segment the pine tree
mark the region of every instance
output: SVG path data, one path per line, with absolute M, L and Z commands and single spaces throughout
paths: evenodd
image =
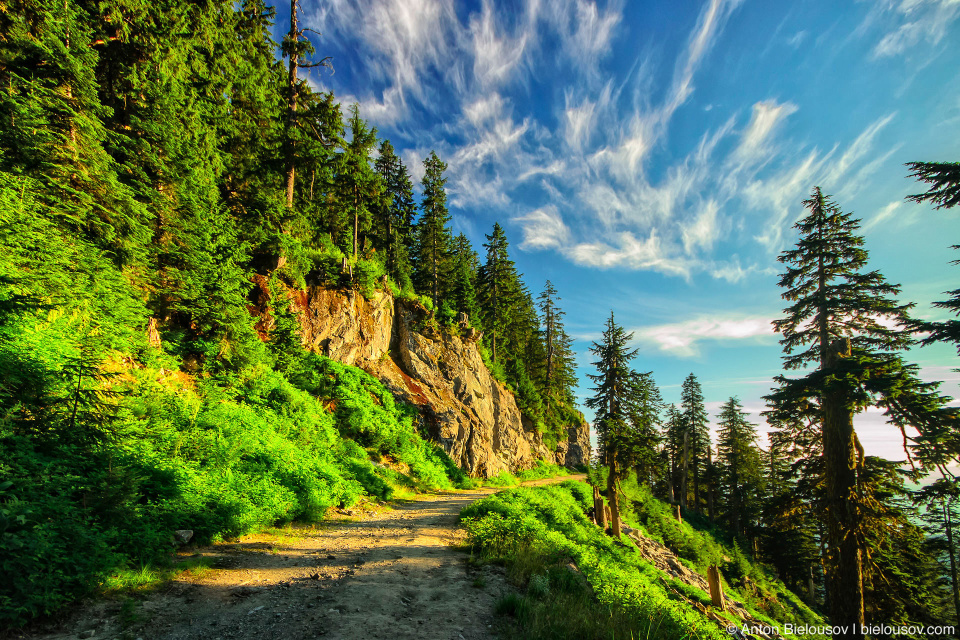
M 370 155 L 376 143 L 376 130 L 367 128 L 366 123 L 360 118 L 358 105 L 354 104 L 351 108 L 349 123 L 351 139 L 345 146 L 339 158 L 336 177 L 338 200 L 344 210 L 350 213 L 352 232 L 351 254 L 355 260 L 358 256 L 360 235 L 370 230 L 371 218 L 371 210 L 377 207 L 376 201 L 382 192 L 382 184 L 378 175 L 372 168 Z
M 652 488 L 658 471 L 663 467 L 660 452 L 661 437 L 659 429 L 660 419 L 664 406 L 660 392 L 652 377 L 652 372 L 643 373 L 631 372 L 631 386 L 627 408 L 627 416 L 628 432 L 625 445 L 624 464 L 630 463 L 636 473 L 638 485 L 646 484 Z
M 519 300 L 518 279 L 513 261 L 509 258 L 507 237 L 499 223 L 495 223 L 492 233 L 485 236 L 488 242 L 483 245 L 486 249 L 486 261 L 479 271 L 478 278 L 479 309 L 485 333 L 485 338 L 490 346 L 492 361 L 497 362 L 504 348 L 509 324 L 512 319 L 512 313 Z
M 912 344 L 909 334 L 895 325 L 905 325 L 908 305 L 900 305 L 891 297 L 900 291 L 877 271 L 864 272 L 867 259 L 856 221 L 816 188 L 804 204 L 809 213 L 795 225 L 801 235 L 796 248 L 784 252 L 779 260 L 788 266 L 780 281 L 783 298 L 791 302 L 784 318 L 774 322 L 775 329 L 783 334 L 785 368 L 796 369 L 815 362 L 819 368 L 798 379 L 776 378 L 780 386 L 769 398 L 775 414 L 788 415 L 804 405 L 821 426 L 823 443 L 823 471 L 827 541 L 827 592 L 833 624 L 858 625 L 864 621 L 863 591 L 864 513 L 866 498 L 857 477 L 863 473 L 863 452 L 853 428 L 853 413 L 871 404 L 883 407 L 892 422 L 902 430 L 909 424 L 921 431 L 914 449 L 924 464 L 941 466 L 954 449 L 955 417 L 945 407 L 946 399 L 936 393 L 937 385 L 919 382 L 915 367 L 904 364 L 894 352 Z
M 686 427 L 684 450 L 683 471 L 681 481 L 683 505 L 688 505 L 688 498 L 686 494 L 690 472 L 693 477 L 693 501 L 695 511 L 702 512 L 702 506 L 700 492 L 700 481 L 705 469 L 707 451 L 710 446 L 710 440 L 708 426 L 708 415 L 705 408 L 701 385 L 692 372 L 683 382 L 681 394 L 681 410 Z
M 556 304 L 559 299 L 557 291 L 549 280 L 547 280 L 543 291 L 539 297 L 539 306 L 541 314 L 541 322 L 544 342 L 546 349 L 546 358 L 543 369 L 543 389 L 545 395 L 550 396 L 555 385 L 556 357 L 559 330 L 562 326 L 562 319 L 565 314 Z
M 616 323 L 612 311 L 600 342 L 593 342 L 591 352 L 598 358 L 593 364 L 599 373 L 587 376 L 598 385 L 592 389 L 596 394 L 586 401 L 586 406 L 595 411 L 594 427 L 597 433 L 601 459 L 608 469 L 607 496 L 611 508 L 612 534 L 616 539 L 620 536 L 619 506 L 617 490 L 622 464 L 621 457 L 629 456 L 630 442 L 628 414 L 633 396 L 635 375 L 629 367 L 630 361 L 636 356 L 637 350 L 628 350 L 627 345 L 633 337 L 632 333 L 628 334 Z
M 958 576 L 957 535 L 956 525 L 960 517 L 960 487 L 954 479 L 941 478 L 915 492 L 913 501 L 925 508 L 927 522 L 933 523 L 931 527 L 934 534 L 934 544 L 939 543 L 939 554 L 946 556 L 946 566 L 948 571 L 954 622 L 960 621 L 960 580 Z
M 445 178 L 442 174 L 448 166 L 433 151 L 424 161 L 425 174 L 421 182 L 423 197 L 421 208 L 421 215 L 416 226 L 416 240 L 413 265 L 417 290 L 430 294 L 435 310 L 442 296 L 446 294 L 449 280 L 451 234 L 448 226 L 450 219 L 446 204 Z
M 479 259 L 466 236 L 461 233 L 454 239 L 452 248 L 453 282 L 451 293 L 452 302 L 456 312 L 466 313 L 471 322 L 479 324 L 479 318 L 477 318 L 476 283 L 479 266 Z
M 377 208 L 374 226 L 378 249 L 384 252 L 386 257 L 385 264 L 388 274 L 403 288 L 410 280 L 409 250 L 412 240 L 412 233 L 415 208 L 412 183 L 408 171 L 388 140 L 384 140 L 381 144 L 375 166 L 384 190 L 384 195 Z
M 936 209 L 949 208 L 960 205 L 960 163 L 937 163 L 915 162 L 907 165 L 913 171 L 909 176 L 932 185 L 927 192 L 908 196 L 908 199 L 918 203 L 929 202 L 936 204 Z M 943 321 L 915 321 L 912 325 L 917 332 L 928 334 L 920 341 L 924 346 L 941 341 L 955 343 L 960 355 L 960 320 L 951 319 Z M 949 300 L 934 302 L 934 306 L 947 310 L 954 316 L 960 315 L 960 288 L 945 293 L 950 296 Z M 960 249 L 960 245 L 952 245 L 952 249 Z M 960 264 L 960 260 L 955 260 L 951 264 Z
M 717 461 L 719 486 L 723 500 L 724 512 L 735 535 L 742 535 L 748 526 L 754 524 L 759 514 L 759 501 L 762 490 L 762 474 L 760 453 L 756 443 L 757 435 L 755 426 L 747 421 L 739 400 L 732 396 L 722 407 L 719 414 L 718 455 Z
M 297 146 L 294 132 L 298 125 L 298 103 L 306 83 L 298 78 L 298 72 L 300 68 L 329 67 L 329 58 L 324 58 L 317 62 L 304 62 L 306 57 L 316 52 L 312 44 L 303 33 L 311 30 L 300 27 L 298 17 L 300 6 L 299 0 L 290 0 L 290 29 L 282 43 L 283 56 L 289 58 L 288 66 L 287 111 L 285 123 L 286 207 L 293 208 L 294 189 L 297 160 Z
M 686 505 L 686 471 L 684 467 L 687 461 L 688 431 L 682 413 L 673 403 L 666 409 L 665 448 L 667 453 L 669 470 L 667 479 L 668 489 L 668 500 L 673 504 Z
M 763 515 L 767 528 L 763 535 L 765 556 L 776 566 L 781 576 L 797 593 L 806 592 L 809 603 L 817 603 L 817 584 L 822 583 L 823 546 L 825 542 L 819 517 L 823 507 L 823 471 L 820 427 L 816 417 L 801 411 L 790 414 L 764 414 L 774 430 L 768 433 L 770 444 L 767 467 L 768 497 L 763 506 Z

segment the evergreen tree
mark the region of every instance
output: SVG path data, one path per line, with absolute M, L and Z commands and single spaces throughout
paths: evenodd
M 356 259 L 358 255 L 360 235 L 369 231 L 371 222 L 371 210 L 377 206 L 377 198 L 381 195 L 382 189 L 380 178 L 370 165 L 370 155 L 376 143 L 376 130 L 367 128 L 366 123 L 360 118 L 358 105 L 352 105 L 349 123 L 351 139 L 344 147 L 338 162 L 336 181 L 337 185 L 337 200 L 344 211 L 349 212 L 348 216 L 352 227 L 351 255 Z
M 451 295 L 455 310 L 466 314 L 472 323 L 479 323 L 477 308 L 476 280 L 479 268 L 479 259 L 466 236 L 461 232 L 454 240 L 452 249 L 453 281 Z
M 627 407 L 627 420 L 628 430 L 624 450 L 623 463 L 633 466 L 639 485 L 647 484 L 653 489 L 657 473 L 663 467 L 660 452 L 661 437 L 659 429 L 660 419 L 664 406 L 660 392 L 653 379 L 651 372 L 643 373 L 631 372 L 631 387 Z
M 495 223 L 492 233 L 485 236 L 488 242 L 483 245 L 486 249 L 486 261 L 479 271 L 478 278 L 479 308 L 485 334 L 485 338 L 490 346 L 492 362 L 498 362 L 498 349 L 502 351 L 514 310 L 519 301 L 518 278 L 513 261 L 509 258 L 507 237 L 499 223 Z
M 755 524 L 760 510 L 760 500 L 762 493 L 762 463 L 756 442 L 757 434 L 755 426 L 747 421 L 738 398 L 732 397 L 722 407 L 719 414 L 718 455 L 717 461 L 719 489 L 723 499 L 723 511 L 735 535 L 742 535 L 747 528 Z
M 926 520 L 930 525 L 934 536 L 931 542 L 936 553 L 941 557 L 945 556 L 950 589 L 950 605 L 946 609 L 953 608 L 953 622 L 960 622 L 960 579 L 958 575 L 957 536 L 956 526 L 960 515 L 960 488 L 954 479 L 941 478 L 915 492 L 913 501 L 925 509 Z
M 918 203 L 929 202 L 936 204 L 936 209 L 949 208 L 960 204 L 960 163 L 940 162 L 911 162 L 906 165 L 913 172 L 908 176 L 930 184 L 930 188 L 925 193 L 908 196 L 908 199 Z
M 908 196 L 908 199 L 918 203 L 929 202 L 936 204 L 936 209 L 949 208 L 960 205 L 960 163 L 938 163 L 914 162 L 907 165 L 913 171 L 909 176 L 932 185 L 926 193 Z M 912 326 L 918 332 L 927 334 L 920 344 L 927 345 L 942 341 L 955 343 L 960 355 L 960 320 L 952 319 L 943 321 L 915 321 Z M 934 302 L 934 306 L 947 310 L 954 316 L 960 315 L 960 288 L 945 293 L 950 296 L 949 300 Z M 953 245 L 952 249 L 960 249 L 960 245 Z M 959 259 L 952 264 L 960 264 Z
M 543 381 L 542 386 L 545 395 L 550 396 L 556 383 L 557 355 L 557 347 L 562 326 L 562 319 L 565 314 L 556 304 L 559 299 L 557 292 L 551 282 L 547 280 L 543 291 L 539 297 L 539 306 L 541 314 L 542 333 L 546 350 L 546 357 L 543 369 Z
M 417 290 L 430 294 L 435 309 L 439 309 L 438 302 L 447 293 L 450 271 L 450 256 L 451 234 L 448 226 L 450 219 L 446 204 L 445 178 L 442 174 L 448 166 L 432 151 L 424 161 L 425 174 L 421 182 L 423 197 L 421 208 L 421 215 L 416 226 L 416 240 L 413 265 Z
M 620 538 L 619 506 L 617 488 L 623 463 L 621 458 L 628 457 L 631 446 L 628 419 L 636 378 L 629 366 L 637 351 L 628 349 L 627 345 L 633 337 L 633 333 L 627 334 L 615 321 L 612 311 L 600 342 L 593 342 L 591 352 L 598 358 L 593 364 L 599 373 L 587 376 L 598 385 L 592 389 L 596 394 L 586 401 L 586 406 L 595 411 L 594 427 L 597 433 L 601 460 L 608 468 L 607 497 L 610 505 L 613 537 Z
M 290 29 L 282 43 L 283 56 L 288 58 L 287 109 L 285 124 L 285 145 L 286 203 L 287 208 L 293 208 L 295 178 L 297 162 L 297 137 L 294 132 L 299 125 L 298 118 L 298 109 L 300 97 L 305 90 L 306 83 L 298 77 L 298 69 L 329 65 L 329 58 L 324 58 L 317 62 L 304 62 L 307 57 L 315 52 L 313 45 L 305 36 L 305 32 L 311 30 L 300 27 L 298 17 L 300 9 L 300 0 L 290 0 Z
M 687 462 L 688 432 L 682 413 L 673 403 L 666 409 L 665 450 L 667 454 L 669 471 L 667 479 L 668 489 L 668 500 L 673 504 L 686 505 L 686 475 L 684 466 Z
M 384 190 L 384 195 L 376 211 L 375 228 L 378 249 L 384 252 L 387 272 L 402 289 L 410 280 L 410 269 L 408 251 L 411 246 L 415 206 L 412 183 L 408 172 L 389 141 L 385 140 L 381 144 L 375 166 Z
M 689 481 L 689 474 L 693 476 L 693 507 L 698 513 L 702 512 L 700 482 L 705 470 L 707 452 L 710 446 L 708 423 L 708 415 L 705 408 L 701 385 L 692 372 L 683 382 L 681 394 L 681 410 L 686 427 L 681 483 L 683 505 L 689 506 L 688 497 L 686 493 Z
M 833 623 L 856 626 L 863 622 L 864 492 L 857 476 L 863 473 L 863 453 L 853 428 L 853 413 L 870 404 L 882 406 L 901 431 L 909 423 L 922 432 L 915 450 L 926 464 L 943 465 L 944 445 L 952 446 L 953 418 L 944 407 L 946 399 L 936 394 L 936 384 L 921 383 L 915 376 L 916 368 L 904 364 L 894 352 L 911 344 L 910 336 L 896 324 L 905 325 L 908 305 L 900 305 L 892 298 L 900 289 L 888 283 L 878 271 L 864 272 L 867 258 L 856 220 L 841 210 L 816 187 L 804 204 L 809 213 L 795 225 L 801 235 L 796 248 L 784 252 L 779 260 L 788 266 L 780 281 L 784 299 L 793 302 L 785 311 L 786 317 L 774 322 L 775 329 L 783 334 L 785 368 L 796 369 L 815 362 L 819 369 L 793 381 L 778 376 L 779 389 L 769 396 L 774 414 L 787 415 L 806 405 L 822 428 L 824 493 L 827 536 L 827 594 Z
M 919 518 L 904 482 L 905 474 L 899 463 L 866 455 L 858 479 L 863 493 L 865 550 L 864 575 L 864 599 L 865 617 L 868 624 L 883 623 L 900 626 L 922 626 L 942 623 L 943 618 L 938 580 L 941 570 L 922 531 L 915 523 Z

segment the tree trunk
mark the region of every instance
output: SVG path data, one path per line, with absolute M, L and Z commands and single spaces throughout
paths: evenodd
M 615 456 L 611 452 L 608 456 L 609 470 L 607 488 L 608 500 L 611 512 L 611 530 L 613 537 L 619 538 L 621 534 L 617 493 L 616 485 L 617 479 Z
M 708 567 L 708 582 L 712 606 L 722 611 L 726 611 L 725 602 L 719 569 L 715 564 Z
M 287 119 L 285 125 L 285 134 L 287 146 L 286 163 L 286 205 L 288 209 L 293 207 L 295 171 L 294 146 L 292 140 L 292 133 L 295 126 L 298 93 L 297 88 L 297 82 L 298 56 L 295 51 L 291 51 L 288 72 L 288 83 L 289 95 Z M 291 0 L 291 18 L 289 36 L 295 43 L 299 37 L 297 17 L 297 0 Z
M 606 521 L 604 504 L 598 487 L 594 486 L 593 488 L 594 498 L 594 520 L 599 527 L 603 530 L 606 528 Z
M 956 564 L 956 558 L 952 527 L 951 510 L 947 500 L 943 504 L 950 565 L 952 590 L 955 609 L 955 617 L 960 622 L 960 583 L 958 583 L 958 572 Z
M 682 457 L 682 464 L 680 488 L 680 503 L 684 508 L 688 508 L 688 484 L 689 462 L 689 428 L 684 431 Z
M 698 514 L 703 512 L 701 510 L 700 489 L 700 464 L 699 453 L 694 442 L 693 453 L 693 473 L 694 495 L 694 509 Z
M 859 500 L 857 482 L 857 450 L 852 411 L 849 405 L 848 392 L 836 386 L 825 393 L 823 399 L 823 442 L 827 506 L 826 510 L 828 541 L 828 553 L 827 576 L 830 620 L 833 625 L 847 628 L 841 638 L 864 639 L 861 627 L 864 623 L 862 551 L 859 539 Z M 829 345 L 827 364 L 830 369 L 852 353 L 849 339 L 840 339 Z
M 712 525 L 714 522 L 715 517 L 714 506 L 714 495 L 713 478 L 714 480 L 712 457 L 712 448 L 708 448 L 708 458 L 707 462 L 710 481 L 707 488 L 708 494 L 708 517 Z
M 357 257 L 358 243 L 359 217 L 359 197 L 358 188 L 354 186 L 355 197 L 354 200 L 354 214 L 353 255 L 355 261 Z

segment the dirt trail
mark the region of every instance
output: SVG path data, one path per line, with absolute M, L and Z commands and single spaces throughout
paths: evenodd
M 464 505 L 496 492 L 495 488 L 475 491 L 445 492 L 323 524 L 316 528 L 292 529 L 288 535 L 256 535 L 196 550 L 213 559 L 215 568 L 198 577 L 184 576 L 126 609 L 116 602 L 104 601 L 83 608 L 55 633 L 38 633 L 20 636 L 37 640 L 64 640 L 90 637 L 121 640 L 270 640 L 311 638 L 481 640 L 497 638 L 497 623 L 493 611 L 495 600 L 508 589 L 501 567 L 471 567 L 463 550 L 454 547 L 465 539 L 465 532 L 457 526 L 457 516 Z M 584 476 L 570 476 L 526 484 L 550 483 Z

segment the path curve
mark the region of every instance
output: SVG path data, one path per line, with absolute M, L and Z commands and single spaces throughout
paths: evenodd
M 359 639 L 490 640 L 497 637 L 498 620 L 493 615 L 494 602 L 508 589 L 500 566 L 471 566 L 461 545 L 467 535 L 457 524 L 458 514 L 467 504 L 498 491 L 490 489 L 443 492 L 306 528 L 293 528 L 289 534 L 245 536 L 237 541 L 198 549 L 199 554 L 212 558 L 216 568 L 198 577 L 182 576 L 132 609 L 110 601 L 95 603 L 65 623 L 66 631 L 26 636 L 37 640 L 70 640 L 80 638 L 143 640 L 298 640 L 306 638 Z M 526 486 L 585 478 L 581 474 L 530 482 Z

